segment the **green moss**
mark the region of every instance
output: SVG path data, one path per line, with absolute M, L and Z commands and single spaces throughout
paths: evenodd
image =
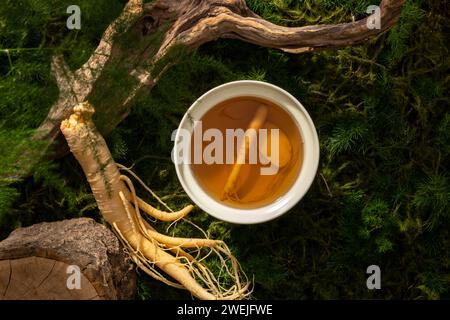
M 248 274 L 255 278 L 254 298 L 331 299 L 335 298 L 420 299 L 448 298 L 450 268 L 449 201 L 450 126 L 448 70 L 447 15 L 438 1 L 408 1 L 399 23 L 390 31 L 360 46 L 297 56 L 232 40 L 221 40 L 202 46 L 197 53 L 188 53 L 177 47 L 161 64 L 147 67 L 155 73 L 172 61 L 177 61 L 164 75 L 148 95 L 134 102 L 129 116 L 106 137 L 116 159 L 133 168 L 152 189 L 175 209 L 191 203 L 179 184 L 170 156 L 172 146 L 171 135 L 187 108 L 202 94 L 213 87 L 232 80 L 253 79 L 271 82 L 287 90 L 300 100 L 310 113 L 317 127 L 321 144 L 321 161 L 317 177 L 306 197 L 290 213 L 275 221 L 258 226 L 235 226 L 217 221 L 196 208 L 190 218 L 215 237 L 226 240 Z M 101 33 L 101 28 L 88 27 L 75 40 L 75 34 L 49 30 L 42 51 L 11 52 L 10 58 L 0 51 L 0 87 L 0 118 L 4 126 L 0 133 L 0 145 L 9 150 L 13 146 L 19 147 L 27 136 L 22 130 L 35 128 L 45 115 L 57 93 L 49 73 L 49 63 L 53 48 L 61 42 L 75 51 L 64 51 L 73 68 L 83 62 Z M 16 226 L 83 215 L 99 219 L 94 200 L 76 161 L 69 156 L 51 165 L 46 164 L 40 174 L 25 181 L 11 181 L 0 186 L 0 203 L 6 208 L 1 225 L 2 237 Z M 336 23 L 364 16 L 368 1 L 330 1 L 247 0 L 253 10 L 272 22 L 295 26 L 313 23 Z M 32 19 L 29 11 L 20 12 L 10 3 L 0 10 L 23 17 L 20 28 L 0 33 L 2 47 L 38 47 L 43 39 L 33 26 L 45 25 L 47 6 L 43 4 L 39 22 L 24 23 Z M 92 99 L 99 110 L 125 94 L 131 81 L 124 73 L 127 62 L 116 64 L 103 75 L 105 89 Z M 145 299 L 190 298 L 188 293 L 167 287 L 140 272 L 138 298 Z M 382 290 L 371 291 L 366 288 L 366 267 L 377 263 L 382 269 Z M 170 227 L 170 233 L 188 236 L 200 236 L 196 230 L 182 222 Z M 138 188 L 140 195 L 158 208 L 159 204 Z M 117 12 L 97 18 L 106 24 Z M 2 166 L 0 172 L 11 172 L 10 166 Z M 0 29 L 4 20 L 13 23 L 0 15 Z M 1 163 L 12 163 L 8 155 Z M 162 231 L 169 224 L 158 224 Z M 75 43 L 84 48 L 75 49 Z

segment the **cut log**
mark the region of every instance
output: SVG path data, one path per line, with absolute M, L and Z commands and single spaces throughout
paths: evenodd
M 133 265 L 125 253 L 118 239 L 109 229 L 89 218 L 75 219 L 49 223 L 42 223 L 13 231 L 8 238 L 0 242 L 0 299 L 49 300 L 64 300 L 68 299 L 77 300 L 103 299 L 107 300 L 124 299 L 133 299 L 136 291 L 136 275 Z

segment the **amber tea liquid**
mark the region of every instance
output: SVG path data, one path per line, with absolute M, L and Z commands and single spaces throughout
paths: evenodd
M 288 112 L 270 101 L 254 97 L 239 97 L 222 102 L 211 109 L 201 118 L 202 134 L 209 129 L 219 129 L 223 136 L 223 152 L 224 158 L 228 151 L 225 141 L 226 129 L 248 129 L 261 105 L 268 106 L 263 128 L 267 128 L 269 133 L 272 128 L 279 129 L 279 164 L 276 174 L 268 175 L 261 175 L 261 167 L 268 167 L 268 163 L 245 163 L 240 165 L 234 186 L 232 196 L 224 195 L 224 189 L 228 182 L 235 163 L 218 163 L 208 164 L 204 163 L 196 164 L 192 160 L 191 168 L 196 179 L 202 188 L 211 196 L 219 202 L 232 207 L 247 209 L 261 207 L 273 203 L 289 190 L 298 176 L 303 162 L 303 143 L 298 127 Z M 240 146 L 234 143 L 234 155 L 236 160 Z M 194 154 L 194 146 L 195 140 L 193 134 L 191 142 L 191 153 Z M 211 141 L 201 141 L 203 151 Z M 261 142 L 258 138 L 256 142 L 261 146 Z M 274 143 L 269 137 L 267 141 Z M 264 148 L 265 151 L 271 148 Z

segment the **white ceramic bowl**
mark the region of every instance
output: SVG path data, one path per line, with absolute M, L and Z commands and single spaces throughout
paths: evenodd
M 211 215 L 223 221 L 240 224 L 253 224 L 265 222 L 276 218 L 285 213 L 301 200 L 311 186 L 317 172 L 319 161 L 319 141 L 315 127 L 308 113 L 298 100 L 284 90 L 274 85 L 264 82 L 243 80 L 227 83 L 210 90 L 193 103 L 184 116 L 178 129 L 186 129 L 192 133 L 194 128 L 193 121 L 198 121 L 212 108 L 222 102 L 234 98 L 244 96 L 250 97 L 252 96 L 271 101 L 283 108 L 289 113 L 298 126 L 301 137 L 303 139 L 304 157 L 299 175 L 289 190 L 273 203 L 253 209 L 241 209 L 228 206 L 217 201 L 205 192 L 198 183 L 192 171 L 190 164 L 182 163 L 179 153 L 180 145 L 180 130 L 178 130 L 174 139 L 175 143 L 172 155 L 178 177 L 181 184 L 185 191 L 194 203 Z

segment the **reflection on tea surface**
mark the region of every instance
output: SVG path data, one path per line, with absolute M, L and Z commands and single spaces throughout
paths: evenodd
M 197 122 L 191 141 L 191 167 L 195 177 L 204 190 L 218 201 L 229 206 L 247 209 L 260 207 L 274 202 L 290 188 L 298 176 L 303 160 L 303 144 L 300 133 L 296 124 L 290 115 L 283 109 L 274 103 L 254 97 L 240 97 L 225 101 L 214 107 L 203 116 L 201 122 Z M 199 149 L 202 156 L 209 156 L 219 160 L 223 155 L 223 161 L 199 161 L 193 158 L 195 154 L 199 155 Z M 238 129 L 245 133 L 245 137 L 239 141 Z M 218 133 L 223 137 L 221 143 L 217 143 Z M 209 134 L 215 131 L 216 134 Z M 226 160 L 231 157 L 231 161 Z

